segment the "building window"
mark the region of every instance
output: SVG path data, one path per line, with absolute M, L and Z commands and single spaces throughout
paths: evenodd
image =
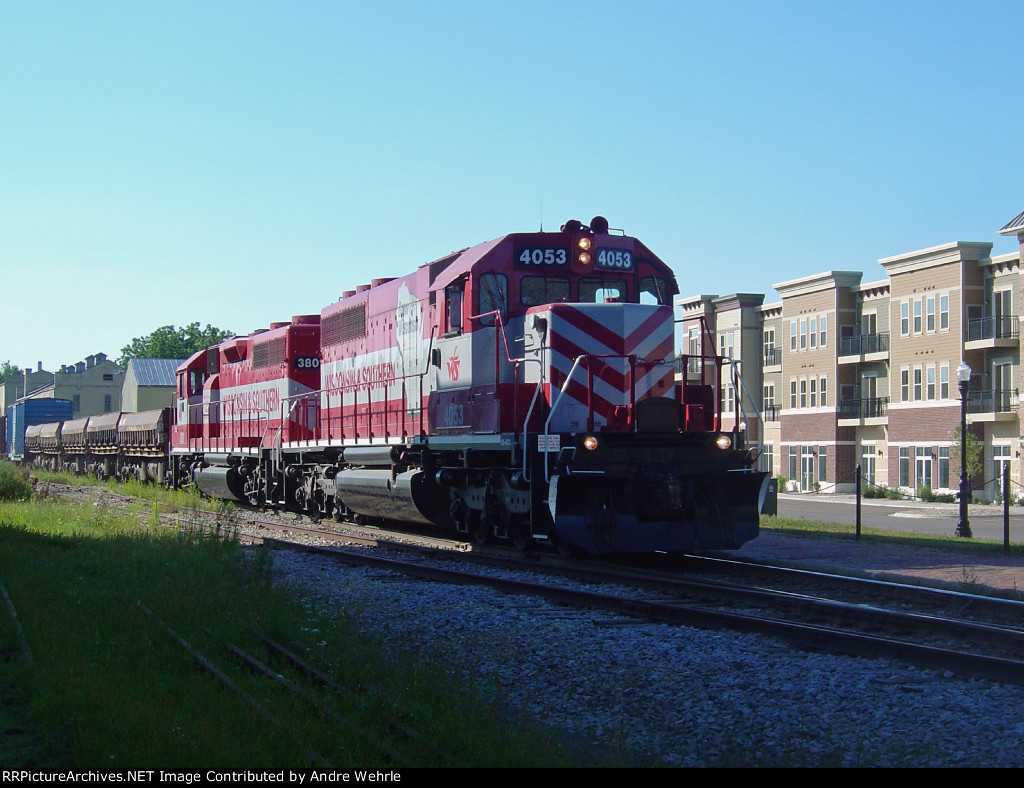
M 793 410 L 797 408 L 797 384 L 796 380 L 791 380 L 790 391 L 790 406 Z
M 861 448 L 861 474 L 864 482 L 869 486 L 875 486 L 875 444 L 863 444 Z
M 917 447 L 916 452 L 916 479 L 918 487 L 925 485 L 931 486 L 932 478 L 932 456 L 930 447 Z
M 73 406 L 73 412 L 77 413 L 80 409 L 80 394 L 74 394 L 72 398 Z
M 807 319 L 800 319 L 800 349 L 804 351 L 807 347 Z
M 108 413 L 112 411 L 112 395 L 104 395 L 104 412 Z
M 806 378 L 800 379 L 800 408 L 807 408 L 807 382 Z
M 724 384 L 722 388 L 722 399 L 721 408 L 723 415 L 728 414 L 733 412 L 735 408 L 735 390 L 732 384 Z
M 811 378 L 809 382 L 810 406 L 811 408 L 817 407 L 817 399 L 816 384 L 817 382 L 815 378 Z
M 767 420 L 774 420 L 775 398 L 775 389 L 774 384 L 765 384 L 763 387 L 763 410 Z
M 927 298 L 926 305 L 926 330 L 929 332 L 935 332 L 935 309 L 936 305 L 934 296 L 932 296 Z
M 948 447 L 940 447 L 938 450 L 938 488 L 950 489 L 950 478 L 949 474 L 950 470 L 950 451 Z
M 728 332 L 723 332 L 719 335 L 720 355 L 727 358 L 733 358 L 734 348 L 734 338 L 735 332 L 730 331 Z
M 909 370 L 905 368 L 901 370 L 901 401 L 909 401 Z
M 914 333 L 918 334 L 922 333 L 922 299 L 915 299 L 913 302 L 913 312 L 914 316 L 913 329 Z
M 773 445 L 769 443 L 764 443 L 764 450 L 761 456 L 761 470 L 774 476 Z
M 922 370 L 919 366 L 913 369 L 914 377 L 914 400 L 919 402 L 922 398 Z
M 819 393 L 820 397 L 820 405 L 823 407 L 827 407 L 828 404 L 827 399 L 827 378 L 823 376 L 820 379 Z
M 926 395 L 928 400 L 934 400 L 936 397 L 936 368 L 932 365 L 927 368 L 927 382 Z
M 910 487 L 910 449 L 906 447 L 899 448 L 899 487 Z
M 790 326 L 790 345 L 791 351 L 795 351 L 797 348 L 797 321 L 791 321 Z
M 822 316 L 819 321 L 819 347 L 823 348 L 827 346 L 827 316 Z
M 992 452 L 993 500 L 1002 494 L 1003 484 L 1003 468 L 1009 466 L 1011 453 L 1010 446 L 994 446 L 992 448 Z
M 908 302 L 902 302 L 900 306 L 901 314 L 901 336 L 909 336 L 909 306 Z
M 815 458 L 814 447 L 810 445 L 801 446 L 801 489 L 805 491 L 813 489 L 815 481 L 815 473 L 814 462 Z
M 790 446 L 789 451 L 789 479 L 794 480 L 798 479 L 798 446 Z
M 940 399 L 949 399 L 949 364 L 943 364 L 940 368 L 940 382 L 939 395 Z
M 827 481 L 827 446 L 820 445 L 818 449 L 818 481 L 823 483 Z
M 949 329 L 949 295 L 941 295 L 939 298 L 939 329 L 945 331 Z
M 809 342 L 812 349 L 816 347 L 817 333 L 817 318 L 813 318 L 810 320 L 809 335 Z

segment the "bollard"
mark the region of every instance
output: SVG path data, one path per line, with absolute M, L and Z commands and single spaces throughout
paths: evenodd
M 1003 464 L 1003 494 L 1003 538 L 1004 554 L 1009 554 L 1009 509 L 1010 497 L 1009 474 L 1009 462 Z
M 862 485 L 861 468 L 860 463 L 856 467 L 856 521 L 855 526 L 856 540 L 859 540 L 861 533 L 861 489 Z

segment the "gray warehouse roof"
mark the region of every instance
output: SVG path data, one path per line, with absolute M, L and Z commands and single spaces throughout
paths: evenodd
M 128 367 L 139 386 L 172 386 L 176 385 L 175 371 L 185 361 L 181 359 L 159 359 L 135 358 L 129 360 Z

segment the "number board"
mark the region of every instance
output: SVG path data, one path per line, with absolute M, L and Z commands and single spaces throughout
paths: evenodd
M 633 271 L 633 260 L 632 253 L 628 250 L 604 248 L 599 248 L 596 252 L 595 259 L 597 268 L 610 270 L 629 271 Z
M 520 267 L 534 268 L 541 267 L 559 267 L 567 265 L 569 259 L 568 250 L 564 248 L 536 247 L 525 247 L 516 251 L 515 255 L 516 265 Z
M 299 370 L 314 370 L 319 368 L 320 364 L 320 359 L 315 356 L 299 356 L 294 359 L 294 369 Z

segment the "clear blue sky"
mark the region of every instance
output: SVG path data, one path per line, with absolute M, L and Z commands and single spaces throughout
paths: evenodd
M 0 261 L 3 323 L 0 360 L 52 369 L 101 351 L 116 359 L 123 345 L 164 325 L 197 321 L 244 334 L 295 314 L 316 313 L 346 290 L 377 276 L 398 276 L 449 251 L 503 235 L 600 215 L 639 238 L 675 268 L 683 294 L 761 292 L 776 300 L 770 284 L 831 269 L 863 270 L 865 282 L 884 277 L 877 259 L 956 240 L 993 241 L 995 255 L 1017 249 L 996 231 L 1024 208 L 1022 168 L 1024 9 L 1020 1 L 794 2 L 445 0 L 88 2 L 0 0 Z

